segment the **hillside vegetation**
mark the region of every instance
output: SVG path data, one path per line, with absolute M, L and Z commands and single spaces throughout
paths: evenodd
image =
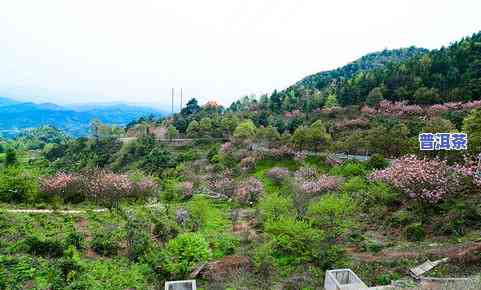
M 449 261 L 426 273 L 433 277 L 468 277 L 475 283 L 481 278 L 481 180 L 477 175 L 477 157 L 481 150 L 481 101 L 478 93 L 480 56 L 478 46 L 480 33 L 442 49 L 428 52 L 413 48 L 375 53 L 339 70 L 312 76 L 286 90 L 258 97 L 246 97 L 225 108 L 213 102 L 202 105 L 192 98 L 179 113 L 167 118 L 140 118 L 123 128 L 109 126 L 98 121 L 91 124 L 89 137 L 69 138 L 56 128 L 44 127 L 29 131 L 15 139 L 0 142 L 0 289 L 162 289 L 166 280 L 196 278 L 199 289 L 322 289 L 325 270 L 337 268 L 351 268 L 370 286 L 387 284 L 402 279 L 407 288 L 417 283 L 407 275 L 409 269 L 425 261 L 448 257 Z M 419 132 L 466 132 L 469 139 L 467 150 L 419 151 Z M 451 77 L 442 87 L 444 66 L 439 66 L 443 54 Z M 363 155 L 357 159 L 339 158 L 341 152 Z M 423 87 L 436 94 L 419 95 Z M 156 136 L 154 128 L 162 128 L 163 136 Z

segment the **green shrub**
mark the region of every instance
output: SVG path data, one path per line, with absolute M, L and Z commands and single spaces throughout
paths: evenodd
M 406 227 L 405 231 L 406 237 L 409 241 L 420 241 L 424 239 L 426 235 L 423 225 L 420 223 L 415 223 Z
M 277 220 L 277 219 L 291 215 L 294 212 L 293 203 L 291 199 L 287 197 L 280 196 L 277 194 L 269 194 L 263 198 L 260 202 L 258 207 L 260 210 L 260 217 L 262 221 L 273 220 Z
M 365 192 L 367 189 L 367 184 L 364 178 L 362 177 L 357 176 L 351 178 L 344 183 L 341 187 L 341 191 L 347 192 L 350 193 L 356 193 Z
M 80 250 L 84 248 L 85 240 L 85 236 L 84 234 L 73 229 L 72 231 L 68 232 L 67 236 L 66 234 L 65 242 L 67 246 L 70 245 L 74 246 L 77 250 Z
M 228 168 L 235 168 L 238 164 L 238 163 L 235 157 L 230 153 L 223 153 L 225 154 L 220 154 L 220 160 L 222 164 L 223 165 Z
M 36 199 L 37 193 L 37 187 L 35 182 L 36 178 L 24 171 L 19 167 L 12 166 L 2 170 L 0 173 L 0 201 L 7 202 L 21 202 L 32 201 Z
M 322 171 L 326 169 L 326 155 L 308 155 L 305 159 L 305 163 L 309 165 L 314 166 L 321 170 Z
M 442 205 L 442 208 L 447 212 L 440 218 L 433 219 L 434 226 L 434 230 L 442 234 L 453 234 L 459 236 L 464 235 L 468 229 L 478 228 L 481 224 L 481 210 L 476 202 L 455 201 L 451 202 L 447 202 Z
M 323 230 L 332 238 L 336 238 L 344 233 L 349 227 L 353 225 L 353 216 L 356 210 L 356 202 L 347 194 L 326 194 L 321 197 L 319 201 L 315 203 L 311 203 L 308 208 L 306 216 L 310 219 L 315 226 Z
M 322 232 L 312 227 L 308 222 L 296 220 L 291 217 L 287 217 L 274 221 L 268 221 L 265 225 L 265 232 L 269 235 L 272 245 L 272 256 L 276 259 L 278 264 L 283 266 L 290 265 L 296 265 L 308 262 L 318 261 L 321 252 L 322 244 L 324 237 Z
M 332 167 L 330 171 L 329 170 L 329 175 L 334 175 L 347 177 L 360 176 L 365 176 L 367 172 L 367 170 L 365 166 L 361 163 L 355 162 L 346 162 L 346 163 L 336 166 Z
M 177 161 L 182 162 L 188 161 L 192 161 L 200 158 L 200 154 L 198 150 L 193 149 L 189 149 L 189 150 L 180 153 L 177 158 Z
M 181 229 L 180 229 L 178 225 L 175 221 L 170 219 L 166 216 L 164 216 L 154 220 L 154 228 L 153 232 L 161 242 L 166 242 L 176 237 L 179 233 Z
M 412 222 L 413 220 L 412 215 L 413 214 L 405 210 L 399 210 L 394 213 L 391 218 L 391 224 L 394 226 L 404 226 Z
M 34 255 L 49 257 L 60 257 L 63 255 L 64 247 L 63 243 L 61 241 L 51 238 L 41 238 L 37 236 L 33 235 L 25 239 L 25 243 L 28 252 Z
M 266 277 L 272 274 L 275 270 L 275 260 L 273 256 L 272 257 L 273 251 L 272 247 L 274 243 L 270 242 L 256 246 L 253 258 L 253 263 L 256 271 L 261 277 Z
M 150 223 L 147 223 L 142 217 L 134 216 L 127 216 L 126 233 L 127 231 L 127 241 L 129 249 L 129 258 L 133 261 L 138 261 L 147 254 L 152 245 L 150 237 Z
M 149 270 L 147 265 L 143 264 L 131 263 L 128 260 L 120 258 L 113 259 L 104 259 L 86 260 L 84 263 L 84 267 L 89 271 L 81 271 L 78 276 L 80 276 L 70 283 L 68 289 L 103 289 L 107 290 L 126 289 L 152 289 L 148 285 L 148 278 L 146 274 Z
M 0 282 L 0 289 L 25 289 L 28 287 L 23 287 L 25 282 L 33 279 L 39 268 L 43 270 L 48 268 L 48 264 L 44 263 L 45 259 L 41 259 L 28 255 L 0 255 L 0 281 L 2 281 L 4 285 Z M 48 289 L 47 285 L 42 289 Z
M 140 164 L 140 168 L 144 170 L 150 174 L 156 174 L 160 175 L 166 169 L 175 167 L 177 159 L 173 155 L 171 151 L 167 150 L 164 146 L 155 146 L 149 153 L 144 156 L 142 161 Z
M 64 256 L 54 262 L 54 267 L 60 270 L 61 274 L 61 281 L 57 281 L 61 284 L 65 284 L 65 282 L 69 282 L 76 279 L 81 271 L 83 271 L 83 267 L 80 261 L 80 255 L 73 245 L 70 245 L 64 252 Z M 63 289 L 66 285 L 61 285 Z M 56 287 L 51 287 L 54 288 Z
M 178 188 L 178 181 L 175 179 L 170 178 L 165 180 L 164 181 L 162 185 L 162 191 L 160 195 L 162 200 L 169 202 L 171 202 L 179 199 Z
M 13 149 L 9 148 L 6 151 L 5 156 L 4 163 L 6 167 L 11 166 L 17 163 L 17 155 L 15 151 Z
M 220 233 L 216 233 L 211 239 L 212 256 L 215 258 L 220 258 L 225 256 L 234 254 L 236 248 L 239 246 L 240 242 L 239 238 L 233 235 L 229 234 Z
M 120 243 L 112 231 L 108 230 L 103 231 L 99 231 L 94 234 L 91 243 L 91 247 L 99 254 L 105 256 L 115 256 L 120 248 Z
M 374 206 L 393 206 L 397 204 L 400 200 L 400 196 L 399 192 L 388 185 L 382 182 L 373 182 L 368 185 L 367 191 L 364 195 L 362 202 L 367 209 Z
M 349 267 L 349 262 L 350 262 L 345 250 L 339 245 L 331 244 L 322 252 L 319 261 L 319 266 L 322 270 L 326 270 L 336 268 L 345 268 Z
M 359 243 L 363 242 L 366 238 L 363 235 L 361 230 L 359 229 L 355 229 L 351 230 L 348 237 L 347 236 L 347 241 L 353 243 Z
M 164 267 L 169 273 L 182 276 L 192 271 L 198 264 L 206 261 L 210 258 L 211 254 L 208 243 L 202 235 L 198 233 L 186 233 L 178 235 L 175 239 L 170 240 L 165 247 L 165 254 Z
M 375 240 L 369 239 L 362 241 L 361 245 L 361 249 L 364 251 L 375 253 L 377 253 L 381 251 L 383 247 L 383 245 L 379 242 Z
M 219 146 L 220 145 L 216 144 L 212 146 L 211 147 L 207 153 L 207 158 L 211 164 L 214 164 L 219 162 Z
M 398 274 L 394 273 L 383 273 L 376 278 L 376 285 L 388 285 L 392 282 L 391 281 L 400 279 L 402 277 Z
M 3 269 L 4 268 L 0 266 L 0 289 L 7 289 L 7 280 L 6 275 L 7 277 L 6 271 Z M 1 149 L 1 145 L 0 143 L 0 147 Z
M 382 154 L 373 154 L 369 159 L 367 163 L 367 166 L 371 169 L 383 169 L 388 166 L 389 162 L 386 160 Z
M 207 224 L 209 215 L 209 211 L 211 210 L 211 205 L 209 200 L 205 198 L 202 197 L 198 198 L 193 198 L 189 205 L 189 212 L 191 215 L 192 219 L 196 224 L 199 228 L 204 226 Z

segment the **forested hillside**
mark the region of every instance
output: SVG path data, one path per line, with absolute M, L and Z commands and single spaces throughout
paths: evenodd
M 339 103 L 343 105 L 360 104 L 365 103 L 372 90 L 379 90 L 383 98 L 392 101 L 407 101 L 414 104 L 434 104 L 446 102 L 467 101 L 479 99 L 481 95 L 481 32 L 455 42 L 448 47 L 443 47 L 398 63 L 391 63 L 385 67 L 366 72 L 362 72 L 355 75 L 350 79 L 338 85 L 336 89 Z
M 308 77 L 295 84 L 283 91 L 275 91 L 270 95 L 264 95 L 254 102 L 259 108 L 268 112 L 278 113 L 299 110 L 306 113 L 323 106 L 330 107 L 338 105 L 344 106 L 368 104 L 375 105 L 383 99 L 393 101 L 406 101 L 410 103 L 423 105 L 450 102 L 478 100 L 481 95 L 481 32 L 455 42 L 449 46 L 430 51 L 413 47 L 396 50 L 388 50 L 367 55 L 352 63 L 332 71 L 322 72 Z M 230 108 L 234 111 L 245 110 L 251 107 L 245 99 L 233 103 Z
M 424 54 L 428 52 L 427 49 L 412 47 L 405 48 L 389 50 L 385 50 L 378 52 L 370 53 L 362 57 L 355 61 L 337 69 L 330 71 L 321 72 L 307 77 L 298 82 L 295 86 L 302 86 L 308 88 L 314 88 L 319 90 L 323 90 L 329 85 L 349 79 L 358 73 L 368 71 L 375 69 L 381 68 L 390 63 L 396 63 L 404 61 L 410 58 Z

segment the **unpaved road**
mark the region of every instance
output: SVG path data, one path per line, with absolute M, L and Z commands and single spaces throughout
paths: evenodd
M 104 208 L 100 208 L 88 210 L 64 210 L 42 209 L 38 209 L 32 208 L 30 209 L 6 209 L 4 210 L 8 213 L 17 213 L 38 214 L 73 214 L 71 215 L 80 214 L 85 214 L 90 211 L 93 212 L 105 212 L 109 210 L 110 209 Z M 160 207 L 163 205 L 160 203 L 156 203 L 154 204 L 150 204 L 146 205 L 147 208 L 151 208 Z
M 83 214 L 87 213 L 87 210 L 62 210 L 42 209 L 7 209 L 6 212 L 11 213 L 19 213 L 40 214 L 49 214 L 53 213 L 60 214 Z M 99 209 L 94 209 L 90 211 L 97 212 L 104 212 L 109 210 L 105 208 L 101 208 Z
M 387 249 L 375 254 L 367 253 L 365 252 L 361 253 L 352 248 L 347 250 L 349 254 L 361 261 L 368 262 L 383 261 L 396 260 L 402 258 L 416 258 L 424 255 L 439 257 L 447 257 L 451 260 L 455 260 L 467 262 L 478 262 L 481 258 L 479 255 L 481 252 L 481 242 L 469 242 L 464 244 L 454 245 L 448 245 L 444 246 L 440 245 L 439 246 L 425 249 L 407 250 L 393 250 Z

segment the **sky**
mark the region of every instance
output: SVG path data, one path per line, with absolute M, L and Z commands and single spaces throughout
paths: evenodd
M 201 103 L 212 99 L 226 105 L 245 95 L 268 93 L 275 89 L 282 89 L 310 74 L 339 67 L 370 52 L 413 45 L 433 49 L 445 45 L 481 30 L 481 0 L 367 0 L 363 1 L 355 0 L 170 0 L 80 0 L 5 0 L 0 2 L 0 96 L 40 102 L 53 102 L 61 104 L 101 102 L 126 102 L 170 107 L 172 87 L 176 89 L 177 101 L 181 87 L 185 98 L 197 97 Z

